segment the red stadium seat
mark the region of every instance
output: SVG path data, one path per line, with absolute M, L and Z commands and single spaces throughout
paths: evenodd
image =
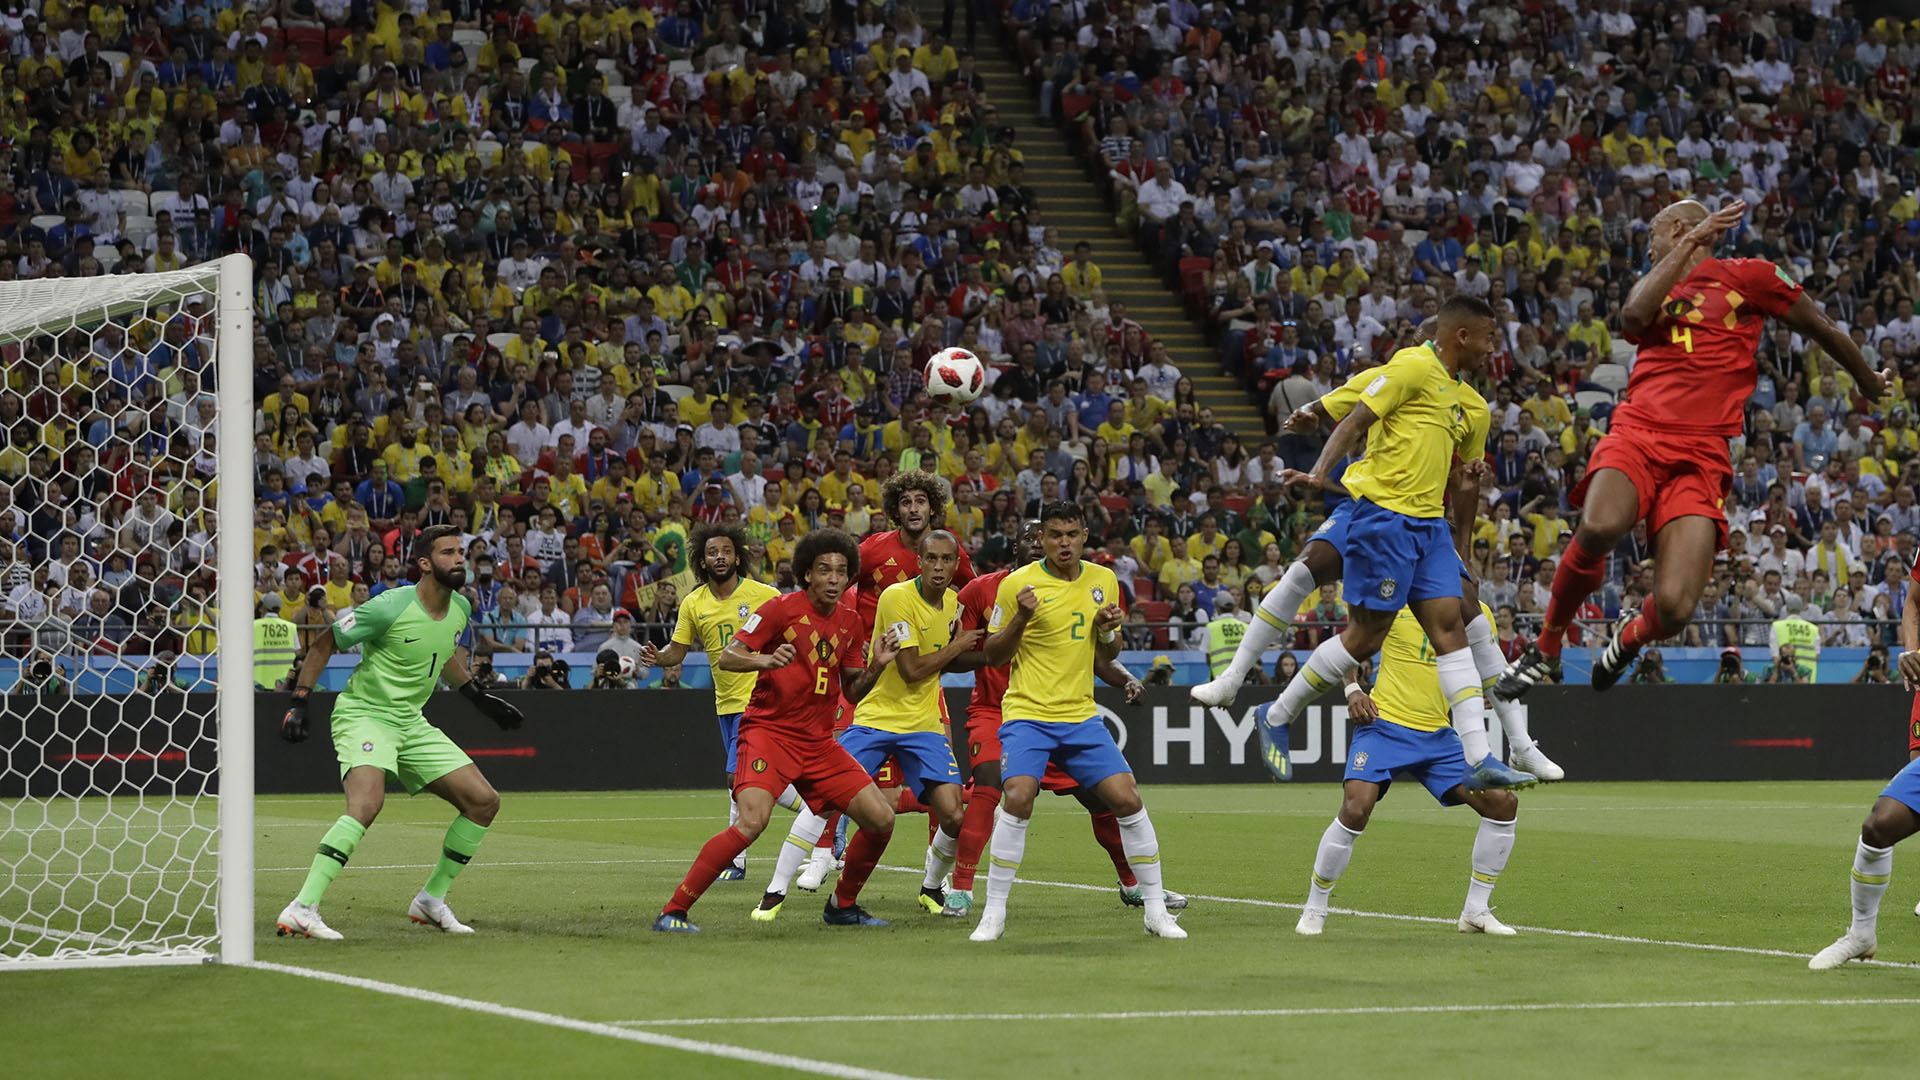
M 1226 496 L 1223 501 L 1224 508 L 1231 513 L 1244 515 L 1251 505 L 1252 500 L 1246 496 L 1234 495 L 1236 496 Z
M 1061 116 L 1069 121 L 1074 121 L 1083 113 L 1090 109 L 1094 101 L 1093 95 L 1084 94 L 1063 95 L 1061 110 Z
M 313 57 L 324 54 L 328 45 L 328 38 L 325 30 L 313 27 L 292 27 L 287 30 L 285 40 L 287 44 L 298 45 L 302 52 L 304 60 L 310 61 Z
M 1157 594 L 1157 587 L 1154 579 L 1145 576 L 1135 577 L 1134 588 L 1136 605 L 1154 600 Z
M 327 47 L 329 52 L 351 37 L 353 32 L 351 28 L 345 27 L 336 27 L 327 29 L 326 36 Z
M 1124 496 L 1112 495 L 1102 495 L 1099 500 L 1101 504 L 1109 513 L 1118 517 L 1126 514 L 1128 509 L 1128 501 Z

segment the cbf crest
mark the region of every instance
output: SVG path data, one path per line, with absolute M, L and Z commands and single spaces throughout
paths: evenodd
M 751 609 L 749 605 L 742 603 L 737 606 L 738 617 L 744 620 L 751 614 Z
M 1100 587 L 1096 586 L 1091 589 L 1091 594 L 1093 601 L 1097 604 L 1105 604 L 1104 590 Z

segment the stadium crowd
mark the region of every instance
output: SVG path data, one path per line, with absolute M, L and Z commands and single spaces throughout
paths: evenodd
M 1026 63 L 1045 115 L 1061 120 L 1110 189 L 1118 225 L 1190 300 L 1231 372 L 1270 406 L 1268 433 L 1225 431 L 1154 337 L 1104 294 L 1089 237 L 1062 237 L 1026 179 L 1020 142 L 1059 137 L 1003 125 L 968 48 L 904 3 L 441 0 L 66 5 L 52 1 L 0 13 L 0 280 L 163 271 L 239 250 L 256 262 L 254 491 L 258 608 L 312 632 L 408 575 L 400 557 L 417 528 L 448 522 L 468 532 L 478 652 L 589 653 L 667 640 L 678 598 L 694 585 L 686 541 L 701 521 L 744 525 L 752 575 L 792 590 L 791 547 L 811 528 L 884 529 L 877 485 L 908 468 L 950 481 L 948 520 L 982 569 L 1008 564 L 1020 518 L 1056 496 L 1087 507 L 1099 553 L 1132 592 L 1127 643 L 1139 649 L 1201 644 L 1209 619 L 1251 611 L 1336 498 L 1280 485 L 1281 469 L 1310 464 L 1324 435 L 1287 430 L 1287 416 L 1415 338 L 1422 317 L 1455 291 L 1487 297 L 1509 322 L 1490 382 L 1493 479 L 1470 559 L 1516 653 L 1541 609 L 1575 512 L 1566 501 L 1633 361 L 1614 314 L 1646 258 L 1646 221 L 1676 198 L 1750 204 L 1731 251 L 1774 261 L 1903 377 L 1889 402 L 1864 402 L 1832 361 L 1782 331 L 1768 339 L 1728 502 L 1730 543 L 1685 644 L 1767 645 L 1776 619 L 1805 617 L 1825 644 L 1891 643 L 1920 517 L 1903 465 L 1920 449 L 1916 164 L 1920 24 L 1866 23 L 1832 0 L 1709 8 L 1612 0 L 1551 5 L 1012 2 L 996 29 Z M 209 315 L 191 304 L 163 325 L 89 328 L 8 348 L 0 411 L 0 604 L 9 652 L 206 653 L 211 641 Z M 920 369 L 932 352 L 957 343 L 996 365 L 989 393 L 962 411 L 929 400 Z M 1649 538 L 1633 535 L 1586 612 L 1596 628 L 1644 595 Z M 1308 648 L 1345 617 L 1338 594 L 1309 598 L 1296 644 Z M 1102 259 L 1137 257 L 1104 236 Z

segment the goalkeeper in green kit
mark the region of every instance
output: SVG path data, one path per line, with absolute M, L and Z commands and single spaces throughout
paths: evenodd
M 472 858 L 499 808 L 499 796 L 465 752 L 422 716 L 422 707 L 441 677 L 505 730 L 519 727 L 524 717 L 515 706 L 473 684 L 460 644 L 471 613 L 471 603 L 458 593 L 466 573 L 458 528 L 435 525 L 418 533 L 411 554 L 419 574 L 419 584 L 387 590 L 342 616 L 315 639 L 294 684 L 293 703 L 281 722 L 281 738 L 297 744 L 307 738 L 309 694 L 334 651 L 362 647 L 362 656 L 331 714 L 331 733 L 340 764 L 348 811 L 324 834 L 303 888 L 277 917 L 278 934 L 337 940 L 343 936 L 320 919 L 318 903 L 382 808 L 387 779 L 396 778 L 411 795 L 427 789 L 453 805 L 459 813 L 446 833 L 442 855 L 408 910 L 409 919 L 453 933 L 471 933 L 444 902 L 452 881 Z

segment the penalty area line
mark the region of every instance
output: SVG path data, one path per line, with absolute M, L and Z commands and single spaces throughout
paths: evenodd
M 615 1021 L 622 1027 L 769 1025 L 808 1024 L 822 1022 L 1098 1021 L 1225 1018 L 1285 1018 L 1511 1012 L 1609 1011 L 1778 1007 L 1834 1007 L 1868 1005 L 1920 1005 L 1920 998 L 1903 998 L 1850 998 L 1530 1003 L 1374 1006 L 1118 1011 L 1097 1012 L 858 1014 L 763 1017 L 706 1017 Z
M 337 984 L 382 994 L 598 1036 L 701 1055 L 852 1080 L 921 1080 L 911 1076 L 839 1063 L 645 1031 L 636 1031 L 603 1022 L 591 1021 L 346 974 L 269 962 L 255 962 L 244 967 Z

